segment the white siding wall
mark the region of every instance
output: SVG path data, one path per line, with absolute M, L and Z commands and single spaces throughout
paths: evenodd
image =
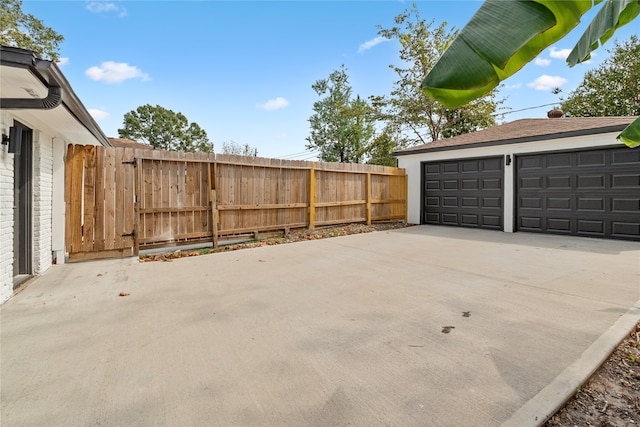
M 14 181 L 13 154 L 8 154 L 8 145 L 0 145 L 0 303 L 5 301 L 12 295 L 13 279 L 13 235 L 14 221 L 13 214 L 14 196 L 13 191 Z M 0 114 L 0 130 L 2 134 L 9 135 L 10 119 L 4 112 Z
M 582 136 L 523 143 L 459 149 L 444 151 L 436 151 L 402 156 L 398 156 L 398 167 L 407 169 L 408 179 L 408 223 L 421 224 L 421 185 L 422 181 L 421 172 L 421 163 L 427 161 L 454 160 L 468 158 L 511 155 L 513 160 L 510 166 L 505 166 L 504 205 L 504 231 L 511 232 L 514 227 L 514 202 L 515 156 L 528 153 L 573 150 L 585 148 L 594 148 L 621 145 L 615 139 L 619 132 L 613 132 L 594 135 Z

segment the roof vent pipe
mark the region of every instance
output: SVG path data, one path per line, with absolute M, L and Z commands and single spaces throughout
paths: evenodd
M 0 99 L 0 106 L 4 109 L 32 109 L 45 110 L 52 109 L 60 105 L 62 100 L 62 88 L 53 86 L 49 86 L 48 89 L 48 94 L 46 98 L 35 99 L 21 98 L 4 98 Z
M 564 112 L 560 109 L 554 109 L 547 112 L 547 117 L 551 119 L 552 118 L 561 118 L 564 114 Z

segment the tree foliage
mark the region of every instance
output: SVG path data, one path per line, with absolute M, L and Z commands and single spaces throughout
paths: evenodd
M 59 46 L 64 38 L 51 28 L 44 25 L 42 21 L 30 14 L 25 14 L 22 10 L 22 0 L 0 0 L 0 44 L 8 46 L 12 46 L 32 50 L 36 52 L 40 57 L 54 61 L 59 60 Z
M 240 144 L 233 141 L 224 141 L 222 147 L 222 154 L 227 154 L 244 156 L 257 157 L 258 155 L 258 151 L 256 147 L 253 147 L 248 144 Z
M 495 124 L 494 114 L 499 103 L 495 98 L 495 91 L 483 97 L 459 108 L 451 109 L 428 96 L 420 87 L 422 80 L 429 73 L 458 32 L 448 30 L 446 22 L 435 27 L 434 21 L 428 22 L 421 18 L 415 5 L 395 18 L 395 26 L 387 29 L 378 26 L 378 34 L 387 39 L 396 39 L 400 44 L 400 54 L 401 66 L 390 65 L 399 78 L 389 96 L 371 97 L 373 105 L 382 111 L 381 118 L 403 130 L 399 148 L 412 145 L 425 143 L 485 128 Z
M 640 115 L 640 42 L 637 35 L 633 35 L 630 39 L 622 43 L 616 42 L 613 48 L 606 50 L 612 55 L 598 67 L 586 73 L 581 84 L 562 102 L 561 107 L 568 116 L 633 116 Z
M 125 114 L 124 116 L 123 129 L 117 129 L 120 137 L 144 142 L 158 149 L 189 152 L 213 152 L 213 143 L 209 141 L 206 132 L 195 122 L 190 123 L 184 115 L 162 107 L 158 105 L 154 106 L 147 104 Z
M 313 115 L 309 118 L 310 128 L 310 136 L 306 138 L 307 142 L 306 149 L 320 151 L 319 160 L 330 162 L 360 163 L 365 159 L 369 144 L 374 134 L 374 126 L 375 118 L 368 103 L 359 97 L 352 98 L 352 89 L 348 80 L 347 71 L 343 65 L 339 70 L 332 71 L 328 79 L 317 80 L 311 87 L 320 96 L 325 96 L 313 104 Z

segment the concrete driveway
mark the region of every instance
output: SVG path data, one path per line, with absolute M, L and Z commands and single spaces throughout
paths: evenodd
M 165 426 L 376 426 L 459 426 L 535 425 L 565 398 L 640 318 L 640 243 L 422 226 L 395 231 L 373 233 L 180 259 L 172 262 L 139 263 L 134 259 L 110 260 L 55 266 L 1 307 L 1 426 Z

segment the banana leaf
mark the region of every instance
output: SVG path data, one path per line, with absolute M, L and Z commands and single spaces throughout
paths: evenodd
M 640 117 L 639 117 L 631 123 L 628 127 L 624 129 L 622 133 L 617 136 L 617 139 L 627 145 L 628 147 L 633 148 L 640 147 Z
M 568 66 L 573 66 L 590 58 L 590 53 L 611 38 L 611 37 L 617 29 L 635 19 L 640 13 L 640 1 L 636 0 L 608 0 L 600 9 L 571 52 L 567 59 Z
M 536 57 L 539 53 L 565 36 L 578 24 L 583 14 L 604 0 L 486 0 L 480 8 L 454 40 L 420 85 L 428 95 L 447 107 L 456 108 L 484 95 L 496 87 L 502 81 L 511 76 Z M 568 62 L 571 66 L 578 62 L 588 59 L 592 51 L 610 38 L 617 28 L 630 22 L 640 14 L 640 0 L 606 0 L 572 52 Z M 631 126 L 631 130 L 620 135 L 619 139 L 640 145 L 637 120 Z

